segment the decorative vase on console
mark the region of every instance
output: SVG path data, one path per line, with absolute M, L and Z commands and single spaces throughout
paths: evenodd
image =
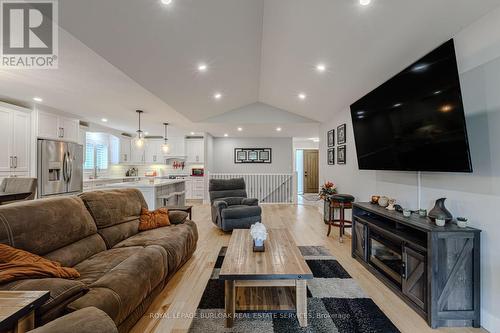
M 453 220 L 453 215 L 449 212 L 445 206 L 445 202 L 446 198 L 441 198 L 436 200 L 434 208 L 428 213 L 428 217 L 429 217 L 434 221 L 437 219 L 443 219 L 447 222 L 449 222 Z

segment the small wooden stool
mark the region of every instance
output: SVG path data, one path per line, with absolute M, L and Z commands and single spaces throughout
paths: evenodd
M 351 195 L 347 194 L 337 194 L 329 197 L 328 199 L 330 203 L 329 208 L 329 214 L 328 223 L 329 227 L 328 230 L 327 237 L 330 236 L 332 226 L 339 227 L 339 242 L 343 243 L 343 237 L 345 234 L 345 228 L 352 228 L 352 221 L 345 219 L 345 209 L 352 209 L 352 204 L 355 198 Z M 339 209 L 340 214 L 339 219 L 335 219 L 334 215 L 335 209 Z

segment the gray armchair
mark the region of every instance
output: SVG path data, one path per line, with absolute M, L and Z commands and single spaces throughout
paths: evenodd
M 212 208 L 212 222 L 224 231 L 231 231 L 234 229 L 249 229 L 251 225 L 261 221 L 261 215 L 262 211 L 258 204 L 258 199 L 251 198 L 247 198 L 246 186 L 243 178 L 225 180 L 219 179 L 211 179 L 209 183 L 209 191 Z

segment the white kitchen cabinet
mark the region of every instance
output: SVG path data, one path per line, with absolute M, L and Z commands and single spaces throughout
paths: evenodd
M 165 155 L 168 157 L 184 157 L 186 154 L 186 145 L 185 138 L 183 137 L 172 137 L 174 138 L 169 138 L 168 142 L 170 147 L 169 152 Z
M 30 149 L 30 113 L 19 111 L 4 106 L 0 106 L 0 177 L 17 176 L 28 175 L 29 171 Z
M 120 148 L 119 159 L 119 163 L 130 163 L 131 161 L 131 139 L 123 137 L 119 138 L 120 143 L 119 150 Z
M 160 163 L 164 164 L 164 154 L 162 150 L 162 144 L 165 142 L 162 140 L 148 140 L 146 144 L 145 153 L 145 162 L 150 164 L 153 163 L 155 164 Z
M 13 138 L 12 143 L 13 151 L 12 151 L 14 159 L 14 166 L 15 172 L 20 172 L 25 173 L 29 172 L 30 166 L 29 167 L 30 137 L 30 115 L 26 113 L 22 112 L 13 112 Z
M 130 162 L 134 164 L 143 164 L 145 161 L 145 145 L 141 146 L 143 147 L 137 147 L 132 141 L 131 145 Z
M 189 163 L 204 163 L 204 140 L 202 139 L 186 139 L 186 150 L 187 160 L 185 160 Z
M 204 177 L 189 177 L 186 181 L 186 199 L 204 199 L 205 190 L 205 186 Z
M 40 138 L 75 142 L 79 142 L 79 119 L 70 118 L 47 112 L 41 111 L 37 111 L 37 136 Z

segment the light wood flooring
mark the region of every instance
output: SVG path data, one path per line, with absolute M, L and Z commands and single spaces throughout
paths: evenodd
M 326 237 L 327 227 L 323 222 L 318 207 L 298 205 L 263 205 L 263 221 L 269 228 L 287 228 L 293 236 L 297 245 L 302 246 L 326 246 L 340 263 L 359 284 L 364 291 L 381 309 L 403 333 L 450 332 L 456 333 L 487 332 L 486 330 L 469 328 L 447 328 L 432 330 L 425 321 L 383 284 L 374 277 L 360 264 L 351 257 L 351 243 L 349 238 L 345 239 L 344 243 L 338 243 L 338 229 L 334 229 L 330 238 Z M 199 239 L 197 249 L 194 255 L 170 281 L 162 292 L 156 299 L 142 318 L 133 329 L 132 333 L 153 332 L 185 332 L 189 329 L 191 321 L 210 276 L 221 246 L 228 246 L 230 236 L 217 229 L 211 222 L 210 207 L 206 205 L 198 205 L 193 208 L 193 219 L 197 224 L 199 232 Z

